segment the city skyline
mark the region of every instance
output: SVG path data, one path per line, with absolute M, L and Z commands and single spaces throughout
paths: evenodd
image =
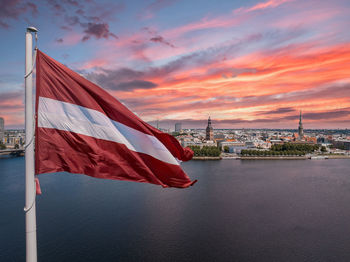
M 341 0 L 328 1 L 269 0 L 265 1 L 220 1 L 215 3 L 199 1 L 176 1 L 158 0 L 148 1 L 109 2 L 45 1 L 40 3 L 24 1 L 3 1 L 4 8 L 0 12 L 0 31 L 5 36 L 1 45 L 5 53 L 0 63 L 2 70 L 0 84 L 0 114 L 5 120 L 6 128 L 24 128 L 23 88 L 24 50 L 24 31 L 29 24 L 39 28 L 39 49 L 106 89 L 144 120 L 155 123 L 159 119 L 159 126 L 181 122 L 184 128 L 205 128 L 209 114 L 216 128 L 297 128 L 299 111 L 303 111 L 303 124 L 305 129 L 322 128 L 350 128 L 350 47 L 350 37 L 347 31 L 350 2 Z
M 188 130 L 192 129 L 196 129 L 200 130 L 201 129 L 205 130 L 206 126 L 203 125 L 208 123 L 206 122 L 209 120 L 190 120 L 194 123 L 193 126 L 189 126 L 190 123 L 187 123 L 187 126 L 184 128 L 182 128 L 182 123 L 177 120 L 166 120 L 160 124 L 159 120 L 155 120 L 157 121 L 153 121 L 147 122 L 152 125 L 158 129 L 179 132 L 186 129 Z M 219 126 L 218 128 L 213 128 L 213 130 L 217 129 L 218 130 L 224 130 L 224 129 L 228 130 L 233 129 L 231 130 L 248 129 L 255 129 L 260 130 L 258 129 L 275 130 L 296 130 L 299 132 L 300 127 L 282 128 L 261 128 L 263 127 L 248 128 L 244 127 L 240 128 L 224 128 L 220 127 L 220 121 L 221 120 L 214 120 L 214 124 L 218 124 Z M 0 117 L 0 133 L 1 135 L 1 130 L 24 130 L 24 127 L 11 127 L 6 128 L 3 117 Z M 334 127 L 336 128 L 308 128 L 305 130 L 320 130 L 324 129 L 327 130 L 348 130 L 348 128 L 338 128 Z M 301 111 L 299 116 L 300 117 L 301 115 Z M 299 126 L 300 124 L 300 119 L 299 121 Z M 210 121 L 212 121 L 210 118 L 209 116 Z

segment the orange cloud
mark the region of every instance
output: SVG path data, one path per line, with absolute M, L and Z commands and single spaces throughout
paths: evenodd
M 146 90 L 137 90 L 133 92 L 115 92 L 116 96 L 137 112 L 142 112 L 144 116 L 151 120 L 159 117 L 168 118 L 174 116 L 185 119 L 188 115 L 205 119 L 209 113 L 219 119 L 223 119 L 233 115 L 239 115 L 242 119 L 257 120 L 261 119 L 261 115 L 256 115 L 256 111 L 275 109 L 279 107 L 289 107 L 297 110 L 301 108 L 311 113 L 335 110 L 342 108 L 350 108 L 350 71 L 349 67 L 350 61 L 350 48 L 348 44 L 323 47 L 301 44 L 268 52 L 259 52 L 237 59 L 215 62 L 186 70 L 182 70 L 166 80 L 162 77 L 146 78 L 158 84 L 154 89 Z M 234 76 L 232 68 L 243 68 L 248 70 Z M 210 75 L 210 69 L 214 67 L 221 68 Z M 281 117 L 288 115 L 287 113 L 281 113 Z M 339 116 L 337 120 L 346 119 Z

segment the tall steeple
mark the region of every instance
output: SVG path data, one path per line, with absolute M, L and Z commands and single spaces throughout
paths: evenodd
M 208 122 L 208 127 L 211 127 L 211 120 L 209 115 Z
M 304 136 L 302 121 L 302 117 L 301 110 L 300 110 L 299 125 L 298 130 L 299 140 L 301 140 L 305 137 Z
M 210 116 L 209 116 L 208 120 L 208 124 L 206 130 L 206 140 L 212 140 L 214 139 L 213 128 L 212 128 Z

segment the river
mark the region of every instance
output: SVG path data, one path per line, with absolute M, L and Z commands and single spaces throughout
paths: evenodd
M 333 159 L 331 160 L 248 160 L 192 161 L 181 164 L 191 178 L 199 180 L 193 187 L 185 189 L 164 189 L 159 186 L 141 183 L 97 179 L 86 176 L 65 173 L 45 174 L 39 176 L 43 194 L 37 197 L 37 221 L 38 261 L 242 261 L 267 262 L 276 261 L 350 261 L 350 159 Z M 25 255 L 24 198 L 24 157 L 0 159 L 0 261 L 24 261 Z

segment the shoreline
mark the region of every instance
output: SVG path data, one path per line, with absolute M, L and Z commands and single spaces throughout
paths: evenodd
M 319 159 L 313 159 L 309 156 L 230 156 L 210 157 L 193 157 L 192 160 L 318 160 L 337 159 L 350 159 L 350 155 L 318 155 Z
M 304 160 L 309 159 L 308 157 L 304 156 L 270 156 L 272 157 L 266 156 L 261 157 L 259 156 L 256 157 L 252 156 L 243 156 L 245 157 L 240 157 L 241 160 Z
M 337 159 L 350 159 L 350 155 L 319 155 L 316 157 L 322 157 L 318 159 L 313 159 L 309 156 L 228 156 L 212 157 L 206 156 L 198 157 L 200 156 L 194 157 L 190 160 L 318 160 Z M 0 154 L 0 159 L 5 159 L 15 157 L 23 157 L 25 156 L 21 155 Z
M 221 160 L 222 158 L 223 157 L 218 157 L 202 156 L 201 157 L 199 156 L 195 157 L 195 156 L 190 160 Z
M 350 155 L 327 155 L 328 159 L 350 159 Z

